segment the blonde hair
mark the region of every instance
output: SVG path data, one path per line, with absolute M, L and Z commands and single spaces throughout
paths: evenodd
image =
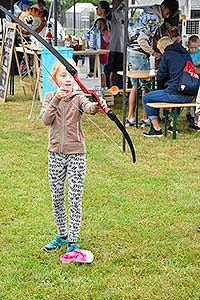
M 161 51 L 162 50 L 164 51 L 166 47 L 174 43 L 173 42 L 168 36 L 167 36 L 166 36 L 162 37 L 162 38 L 158 40 L 157 44 L 157 48 Z
M 53 66 L 51 73 L 52 77 L 52 80 L 56 82 L 56 77 L 59 70 L 62 64 L 60 61 L 57 61 Z M 74 60 L 72 59 L 68 59 L 70 58 L 66 59 L 72 66 L 76 68 L 76 65 Z

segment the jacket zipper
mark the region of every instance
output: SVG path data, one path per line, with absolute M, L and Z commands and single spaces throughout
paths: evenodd
M 62 108 L 61 123 L 61 145 L 60 152 L 63 153 L 64 139 L 65 129 L 64 127 L 65 123 L 64 121 L 65 117 L 64 119 L 65 115 L 65 103 L 66 102 L 62 101 Z

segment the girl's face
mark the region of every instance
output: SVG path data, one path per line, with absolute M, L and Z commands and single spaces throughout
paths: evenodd
M 60 65 L 60 66 L 57 72 L 56 77 L 56 83 L 57 83 L 59 87 L 64 88 L 62 89 L 68 93 L 71 93 L 73 90 L 73 86 L 74 88 L 75 81 L 73 77 L 66 69 L 64 65 Z

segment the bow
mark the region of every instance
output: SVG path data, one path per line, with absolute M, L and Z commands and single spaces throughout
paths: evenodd
M 10 12 L 1 5 L 0 4 L 0 9 L 18 24 L 33 35 L 36 39 L 54 55 L 66 68 L 68 72 L 72 75 L 74 79 L 85 94 L 91 94 L 92 97 L 94 101 L 98 102 L 98 105 L 105 114 L 115 123 L 122 133 L 130 148 L 131 154 L 132 154 L 132 158 L 134 163 L 136 162 L 136 155 L 135 151 L 134 146 L 129 135 L 124 126 L 115 114 L 111 109 L 102 105 L 101 100 L 94 90 L 88 90 L 80 80 L 78 77 L 78 72 L 61 54 L 44 39 L 27 25 L 16 17 L 15 15 Z

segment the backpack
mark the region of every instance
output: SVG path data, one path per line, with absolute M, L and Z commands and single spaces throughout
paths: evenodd
M 199 77 L 194 66 L 190 60 L 187 60 L 184 66 L 183 72 L 180 79 L 179 84 L 179 89 L 182 94 L 187 95 L 195 96 L 197 94 L 200 83 Z

